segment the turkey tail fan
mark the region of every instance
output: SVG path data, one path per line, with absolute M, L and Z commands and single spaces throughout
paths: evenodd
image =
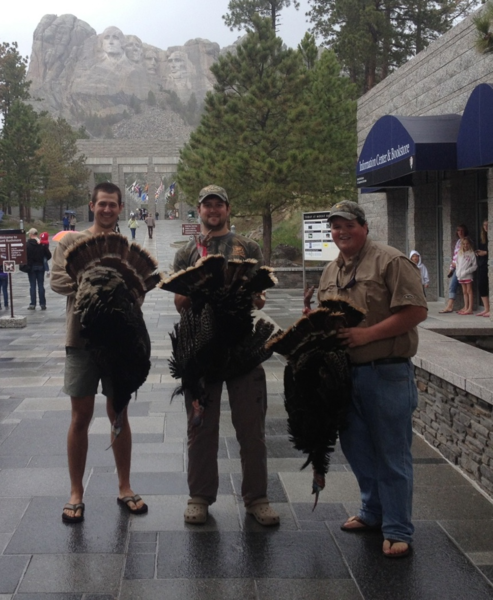
M 157 261 L 146 251 L 133 242 L 130 247 L 127 238 L 119 234 L 112 233 L 87 237 L 83 237 L 68 248 L 65 254 L 66 262 L 66 269 L 71 278 L 77 281 L 86 270 L 96 265 L 101 265 L 119 271 L 124 278 L 128 289 L 133 291 L 135 297 L 142 296 L 161 280 L 161 276 L 156 273 Z
M 297 322 L 285 331 L 278 334 L 271 339 L 268 343 L 268 347 L 275 352 L 288 358 L 294 350 L 304 343 L 308 335 L 317 330 L 315 325 L 318 325 L 323 332 L 324 322 L 325 318 L 331 315 L 330 311 L 326 309 L 318 309 L 313 311 L 306 316 L 301 317 Z
M 144 278 L 158 269 L 158 262 L 152 257 L 148 251 L 141 247 L 133 241 L 130 246 L 126 262 L 130 265 Z
M 348 301 L 336 296 L 336 297 L 329 298 L 321 302 L 321 307 L 326 308 L 332 312 L 338 312 L 344 315 L 346 323 L 345 327 L 356 327 L 363 319 L 366 314 L 366 310 L 355 305 Z
M 222 255 L 211 255 L 201 259 L 193 266 L 172 274 L 169 278 L 165 279 L 159 287 L 164 290 L 185 296 L 190 296 L 198 290 L 211 288 L 219 280 L 223 280 L 224 276 L 224 267 L 226 260 Z
M 113 254 L 119 256 L 122 260 L 126 260 L 128 255 L 130 245 L 127 238 L 118 234 L 113 235 L 109 234 L 105 236 L 106 247 L 108 254 Z
M 243 283 L 252 276 L 251 275 L 257 267 L 257 261 L 254 259 L 247 259 L 245 260 L 229 260 L 226 267 L 224 278 L 224 285 L 229 288 L 236 286 Z
M 161 282 L 164 280 L 162 273 L 158 272 L 160 273 L 154 273 L 147 277 L 144 282 L 145 290 L 146 292 L 152 290 L 152 289 L 160 287 Z
M 271 268 L 266 266 L 262 266 L 256 271 L 251 279 L 245 284 L 245 288 L 249 290 L 252 294 L 260 292 L 268 289 L 277 285 L 278 281 L 274 274 L 274 270 Z

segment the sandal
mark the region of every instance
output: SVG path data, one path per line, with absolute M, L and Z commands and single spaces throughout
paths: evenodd
M 188 500 L 187 507 L 184 513 L 184 519 L 186 523 L 195 524 L 202 524 L 206 523 L 208 516 L 208 508 L 209 504 L 204 498 L 200 497 L 193 497 Z
M 443 314 L 452 313 L 454 312 L 453 309 L 447 310 L 448 309 L 444 309 L 439 311 L 439 314 Z
M 62 510 L 70 510 L 74 512 L 74 516 L 67 515 L 65 512 L 62 512 L 62 522 L 73 524 L 82 522 L 84 519 L 85 504 L 83 503 L 72 504 L 67 502 Z M 76 514 L 79 510 L 81 514 L 79 515 Z
M 130 513 L 135 515 L 146 514 L 148 511 L 148 507 L 145 503 L 141 506 L 137 508 L 132 508 L 129 503 L 131 502 L 137 505 L 138 502 L 142 500 L 141 495 L 136 495 L 132 496 L 128 496 L 121 498 L 117 497 L 117 501 L 119 505 L 127 509 Z
M 253 503 L 246 507 L 246 513 L 253 515 L 257 522 L 264 526 L 272 526 L 280 524 L 280 518 L 278 514 L 270 505 L 266 498 L 262 498 L 253 502 Z
M 399 540 L 388 539 L 384 541 L 384 545 L 386 541 L 390 543 L 389 550 L 391 549 L 394 544 L 401 543 L 406 544 L 406 549 L 401 552 L 397 553 L 392 553 L 383 551 L 384 556 L 388 558 L 395 559 L 403 558 L 409 556 L 412 550 L 411 546 L 409 543 Z
M 353 516 L 348 519 L 343 525 L 341 525 L 340 529 L 347 532 L 356 533 L 366 532 L 373 531 L 381 531 L 381 526 L 379 525 L 371 526 L 366 523 L 358 516 Z M 349 525 L 352 523 L 358 523 L 359 525 L 352 527 Z

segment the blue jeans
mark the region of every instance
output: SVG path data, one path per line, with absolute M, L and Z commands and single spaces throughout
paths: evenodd
M 407 363 L 354 367 L 352 377 L 352 402 L 348 415 L 348 426 L 340 432 L 341 447 L 353 470 L 360 488 L 362 503 L 359 516 L 369 526 L 381 525 L 385 539 L 411 542 L 414 529 L 412 522 L 413 471 L 411 450 L 412 438 L 412 414 L 417 405 L 417 390 L 414 379 L 414 370 L 411 361 Z
M 136 231 L 136 229 L 135 228 L 131 228 L 131 231 L 132 239 L 135 239 Z
M 45 275 L 44 266 L 35 266 L 30 269 L 28 274 L 30 285 L 30 306 L 36 306 L 36 284 L 38 288 L 39 300 L 40 306 L 46 306 L 45 292 L 44 285 L 44 277 Z
M 8 275 L 1 274 L 3 275 L 0 275 L 0 292 L 3 292 L 4 305 L 7 307 L 9 305 L 8 288 L 8 280 L 9 282 Z
M 453 274 L 450 279 L 449 288 L 449 299 L 455 299 L 457 291 L 459 284 L 458 279 L 456 275 L 456 271 L 454 270 Z

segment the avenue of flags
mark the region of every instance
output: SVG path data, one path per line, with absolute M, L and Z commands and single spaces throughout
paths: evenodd
M 143 185 L 137 182 L 137 180 L 128 188 L 128 191 L 138 196 L 143 202 L 148 200 L 148 184 Z M 172 182 L 165 192 L 165 199 L 175 196 L 175 182 Z M 159 187 L 156 189 L 155 196 L 156 201 L 160 197 L 164 190 L 164 185 L 162 181 L 161 180 Z

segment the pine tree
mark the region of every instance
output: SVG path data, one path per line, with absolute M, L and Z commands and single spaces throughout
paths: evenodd
M 406 0 L 402 3 L 391 0 L 310 0 L 311 10 L 307 13 L 313 26 L 311 31 L 321 37 L 325 45 L 334 50 L 339 61 L 353 83 L 357 84 L 360 95 L 370 89 L 451 27 L 459 19 L 466 15 L 478 4 L 478 0 Z
M 9 104 L 8 117 L 5 121 L 0 139 L 0 169 L 4 174 L 0 181 L 0 195 L 4 204 L 8 206 L 19 204 L 20 219 L 31 220 L 31 207 L 36 207 L 42 205 L 41 192 L 43 180 L 43 172 L 39 155 L 40 141 L 38 117 L 30 105 L 24 103 L 17 99 Z
M 64 209 L 77 207 L 86 200 L 88 190 L 87 185 L 89 173 L 85 166 L 85 157 L 78 154 L 76 142 L 79 136 L 77 131 L 73 129 L 66 120 L 62 118 L 55 119 L 44 113 L 40 118 L 40 128 L 41 144 L 39 152 L 44 172 L 43 193 L 44 200 L 47 205 L 53 204 L 58 207 L 59 218 L 62 219 Z
M 12 104 L 16 100 L 27 100 L 30 98 L 29 91 L 30 82 L 26 81 L 27 58 L 23 58 L 19 53 L 17 43 L 15 42 L 11 44 L 7 43 L 0 44 L 0 115 L 5 122 L 7 118 Z
M 223 16 L 225 23 L 232 30 L 236 29 L 255 28 L 254 19 L 255 15 L 270 19 L 272 28 L 276 31 L 279 23 L 279 16 L 282 9 L 293 4 L 296 9 L 300 8 L 298 0 L 230 0 L 228 7 L 229 12 Z
M 263 247 L 266 264 L 270 263 L 273 213 L 287 206 L 299 205 L 300 198 L 309 198 L 311 202 L 327 201 L 327 194 L 347 191 L 354 179 L 355 141 L 354 122 L 344 118 L 341 127 L 351 127 L 333 135 L 326 128 L 339 127 L 339 103 L 344 104 L 344 109 L 354 113 L 354 101 L 348 109 L 344 92 L 349 90 L 342 85 L 340 95 L 335 94 L 333 103 L 328 102 L 331 87 L 339 87 L 333 81 L 332 61 L 336 62 L 333 55 L 311 71 L 305 67 L 301 52 L 284 48 L 281 39 L 276 37 L 268 20 L 253 16 L 255 28 L 237 49 L 237 53 L 221 57 L 211 69 L 216 79 L 213 93 L 207 94 L 204 113 L 200 124 L 181 153 L 178 168 L 178 182 L 188 197 L 195 197 L 198 190 L 205 185 L 213 183 L 226 187 L 236 214 L 255 214 L 263 217 Z M 349 135 L 350 142 L 336 140 L 339 136 Z M 342 166 L 345 173 L 331 177 Z M 340 68 L 337 64 L 335 78 L 339 78 Z M 334 115 L 330 115 L 331 107 L 335 109 Z M 344 161 L 343 152 L 349 155 Z M 332 141 L 336 147 L 330 148 Z

